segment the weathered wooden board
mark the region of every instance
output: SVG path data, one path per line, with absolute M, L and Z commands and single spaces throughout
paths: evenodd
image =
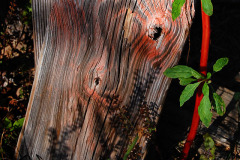
M 16 154 L 18 159 L 24 157 L 34 159 L 38 157 L 45 159 L 79 159 L 83 160 L 98 159 L 120 159 L 126 151 L 127 147 L 135 137 L 139 136 L 136 147 L 138 152 L 134 155 L 136 159 L 143 159 L 147 149 L 147 143 L 151 134 L 149 129 L 153 129 L 161 110 L 163 101 L 170 82 L 171 81 L 162 74 L 165 69 L 174 65 L 178 62 L 194 13 L 194 0 L 187 0 L 182 10 L 181 16 L 173 22 L 171 16 L 172 0 L 57 0 L 33 0 L 33 6 L 36 60 L 36 73 L 25 122 L 19 138 Z

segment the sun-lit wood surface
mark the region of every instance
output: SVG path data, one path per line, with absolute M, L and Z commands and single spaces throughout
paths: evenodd
M 50 0 L 33 0 L 33 11 L 36 72 L 25 123 L 19 138 L 16 155 L 19 159 L 23 157 L 34 159 L 41 158 L 45 160 L 50 159 L 78 159 L 82 160 L 99 159 L 119 159 L 123 156 L 132 140 L 138 135 L 139 139 L 136 146 L 137 155 L 143 159 L 147 151 L 147 144 L 150 140 L 151 133 L 148 129 L 153 129 L 158 119 L 170 80 L 163 75 L 165 69 L 174 65 L 178 62 L 185 41 L 194 15 L 194 0 L 188 0 L 184 6 L 180 17 L 173 22 L 171 18 L 171 12 L 172 0 Z

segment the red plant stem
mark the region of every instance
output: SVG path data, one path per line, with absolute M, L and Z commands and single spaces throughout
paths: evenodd
M 200 72 L 204 75 L 208 74 L 207 73 L 207 64 L 209 48 L 210 40 L 210 20 L 209 16 L 204 13 L 203 9 L 201 9 L 202 17 L 202 44 L 201 49 L 200 68 Z M 192 121 L 191 127 L 185 144 L 183 149 L 182 156 L 182 160 L 186 160 L 188 156 L 190 148 L 196 135 L 199 123 L 200 118 L 199 117 L 198 110 L 198 106 L 199 106 L 202 99 L 203 98 L 202 89 L 203 84 L 202 84 L 198 87 L 197 91 L 195 105 Z

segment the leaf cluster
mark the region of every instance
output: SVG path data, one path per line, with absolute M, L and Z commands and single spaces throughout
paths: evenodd
M 16 141 L 20 130 L 21 130 L 22 126 L 23 126 L 24 118 L 19 119 L 14 122 L 13 122 L 9 119 L 6 117 L 3 121 L 2 125 L 3 129 L 3 130 L 0 141 L 0 154 L 2 155 L 7 151 L 5 150 L 9 147 L 7 146 L 12 146 L 12 143 Z
M 173 21 L 178 17 L 179 17 L 181 13 L 181 9 L 184 4 L 185 4 L 186 0 L 174 0 L 173 4 L 172 5 L 172 17 Z M 211 16 L 213 13 L 213 6 L 211 0 L 201 0 L 202 4 L 203 11 L 209 16 Z
M 170 78 L 178 78 L 179 80 L 180 85 L 185 86 L 186 86 L 182 92 L 181 96 L 180 97 L 180 106 L 181 106 L 193 96 L 196 89 L 201 85 L 202 87 L 202 91 L 203 97 L 198 108 L 198 111 L 200 118 L 204 125 L 208 127 L 210 125 L 212 117 L 212 106 L 218 114 L 222 116 L 225 113 L 226 109 L 224 102 L 220 96 L 216 93 L 212 91 L 210 95 L 210 86 L 212 90 L 213 90 L 211 84 L 211 77 L 214 73 L 219 71 L 223 69 L 222 68 L 228 64 L 228 58 L 219 58 L 213 66 L 213 73 L 209 73 L 205 76 L 190 67 L 182 65 L 178 65 L 171 68 L 166 69 L 164 73 L 164 75 Z M 212 103 L 210 99 L 210 98 L 213 98 Z
M 215 158 L 215 153 L 216 147 L 214 141 L 208 133 L 204 134 L 206 135 L 203 135 L 204 140 L 203 145 L 204 143 L 204 154 L 200 156 L 200 160 L 214 160 Z
M 18 120 L 17 120 L 13 123 L 7 118 L 5 118 L 3 124 L 4 128 L 7 130 L 11 131 L 11 132 L 15 130 L 20 128 L 21 129 L 23 125 L 24 119 L 25 118 L 22 118 Z

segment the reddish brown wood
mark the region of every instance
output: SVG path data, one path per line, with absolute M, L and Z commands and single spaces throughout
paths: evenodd
M 163 102 L 170 80 L 162 75 L 165 69 L 174 65 L 178 62 L 180 54 L 187 36 L 194 12 L 193 0 L 188 0 L 180 17 L 173 22 L 171 18 L 171 0 L 70 0 L 33 0 L 33 5 L 36 57 L 36 73 L 25 122 L 19 138 L 16 154 L 17 158 L 28 156 L 33 159 L 40 157 L 44 159 L 79 159 L 83 160 L 98 159 L 118 159 L 124 155 L 128 146 L 138 133 L 139 137 L 137 153 L 143 160 L 147 150 L 147 143 L 151 134 L 148 128 L 153 128 L 161 111 Z

